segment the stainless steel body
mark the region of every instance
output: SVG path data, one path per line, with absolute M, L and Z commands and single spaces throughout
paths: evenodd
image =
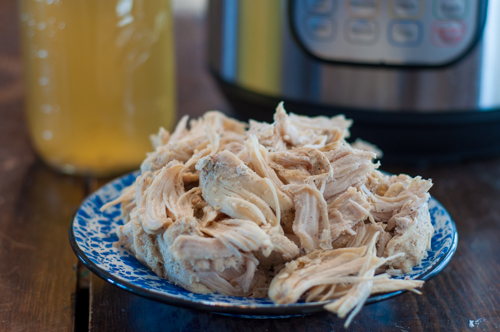
M 314 51 L 305 49 L 294 30 L 290 8 L 294 2 L 289 0 L 216 0 L 209 3 L 210 30 L 209 34 L 209 65 L 213 72 L 225 82 L 260 95 L 307 104 L 363 110 L 363 112 L 448 114 L 496 111 L 500 109 L 500 1 L 492 0 L 463 0 L 473 17 L 467 21 L 469 31 L 476 29 L 478 38 L 465 50 L 461 50 L 459 59 L 444 65 L 432 65 L 416 66 L 410 61 L 406 64 L 402 59 L 399 64 L 377 64 L 377 59 L 362 61 L 347 63 L 314 57 Z M 344 8 L 348 0 L 331 0 L 336 8 L 335 20 L 349 22 L 350 14 Z M 480 5 L 479 1 L 483 1 L 486 16 L 484 27 L 477 20 L 475 15 Z M 388 11 L 395 0 L 379 0 L 380 12 Z M 391 17 L 379 15 L 373 19 L 383 27 Z M 416 1 L 428 10 L 435 5 L 435 0 Z M 420 23 L 423 35 L 429 33 L 430 23 Z M 411 48 L 405 48 L 404 52 L 411 54 Z M 343 38 L 343 33 L 336 38 Z M 387 37 L 381 33 L 382 39 Z

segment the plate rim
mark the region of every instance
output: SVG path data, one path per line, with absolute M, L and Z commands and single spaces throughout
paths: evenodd
M 73 251 L 78 258 L 89 270 L 102 279 L 119 288 L 139 296 L 158 302 L 185 308 L 202 310 L 217 313 L 246 315 L 247 316 L 284 316 L 308 314 L 327 311 L 322 306 L 333 301 L 312 302 L 308 303 L 302 302 L 284 305 L 244 305 L 240 304 L 231 306 L 225 303 L 220 303 L 216 302 L 208 303 L 198 302 L 176 297 L 170 294 L 162 293 L 144 288 L 128 281 L 121 279 L 110 272 L 100 267 L 90 259 L 79 245 L 76 240 L 74 232 L 74 224 L 79 211 L 83 205 L 102 190 L 120 180 L 137 172 L 135 171 L 116 178 L 107 183 L 100 188 L 84 198 L 81 204 L 72 217 L 69 228 L 69 241 Z M 458 234 L 456 225 L 450 214 L 442 204 L 431 195 L 429 200 L 434 200 L 437 205 L 445 214 L 450 223 L 452 231 L 452 242 L 447 252 L 429 269 L 413 280 L 428 281 L 444 269 L 456 252 L 458 245 Z M 408 291 L 406 290 L 400 290 L 388 293 L 373 295 L 368 298 L 365 304 L 370 304 L 385 300 L 399 295 Z

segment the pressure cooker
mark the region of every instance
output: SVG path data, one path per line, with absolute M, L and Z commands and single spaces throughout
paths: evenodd
M 271 121 L 276 106 L 283 100 L 287 111 L 310 116 L 343 114 L 354 121 L 351 131 L 351 139 L 359 137 L 378 146 L 385 154 L 384 161 L 412 163 L 451 162 L 500 154 L 500 1 L 472 0 L 212 0 L 208 7 L 208 65 L 221 90 L 241 118 Z

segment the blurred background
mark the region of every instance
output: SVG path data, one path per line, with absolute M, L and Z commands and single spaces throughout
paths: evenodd
M 43 108 L 49 106 L 43 103 L 41 113 L 38 107 L 32 112 L 31 99 L 39 99 L 37 90 L 29 86 L 23 76 L 23 68 L 28 71 L 42 70 L 32 66 L 35 60 L 27 58 L 28 67 L 23 67 L 21 28 L 23 22 L 19 12 L 22 1 L 0 0 L 0 65 L 0 133 L 0 165 L 4 165 L 7 170 L 31 163 L 35 157 L 33 142 L 37 143 L 35 147 L 45 161 L 51 164 L 50 154 L 55 150 L 65 148 L 57 145 L 46 148 L 47 142 L 60 142 L 65 140 L 53 136 L 56 131 L 48 131 L 46 127 L 50 125 L 50 121 L 57 122 L 58 118 L 50 118 Z M 220 109 L 228 113 L 229 109 L 218 91 L 212 83 L 206 68 L 206 18 L 204 14 L 207 6 L 207 0 L 193 0 L 185 1 L 177 0 L 170 3 L 176 16 L 174 31 L 183 31 L 168 50 L 172 55 L 162 55 L 167 59 L 171 59 L 175 65 L 173 78 L 168 75 L 163 75 L 170 80 L 168 84 L 175 86 L 172 105 L 165 109 L 164 113 L 176 115 L 189 114 L 195 118 L 211 109 Z M 144 155 L 149 149 L 148 135 L 156 132 L 161 124 L 172 130 L 175 119 L 164 122 L 159 120 L 141 135 L 147 146 L 139 149 L 140 157 L 130 166 L 123 168 L 110 166 L 112 173 L 122 172 L 138 166 Z M 52 166 L 67 173 L 72 173 L 72 169 L 59 166 L 64 162 L 55 160 Z M 77 130 L 69 125 L 73 122 L 66 119 L 64 125 L 72 130 Z M 56 100 L 62 99 L 51 92 L 45 94 Z M 38 54 L 47 58 L 47 51 L 42 49 Z M 113 128 L 121 124 L 106 124 L 107 128 Z M 34 85 L 38 86 L 37 78 L 30 78 Z M 140 112 L 136 112 L 140 118 L 138 122 L 145 121 Z M 28 120 L 30 116 L 34 119 L 29 127 Z M 58 63 L 52 63 L 47 68 L 52 68 Z M 92 171 L 83 171 L 78 174 L 92 173 Z M 72 149 L 78 150 L 78 146 L 74 143 Z M 101 146 L 105 142 L 100 134 Z M 49 85 L 53 90 L 58 87 Z M 42 112 L 45 117 L 38 117 Z M 90 122 L 91 127 L 98 127 Z M 172 35 L 174 30 L 167 31 Z M 182 114 L 176 111 L 181 108 Z M 182 42 L 182 46 L 174 45 Z M 106 119 L 101 115 L 101 121 Z M 93 135 L 84 135 L 89 138 Z M 120 152 L 123 157 L 126 153 Z M 31 127 L 31 140 L 29 133 Z M 112 150 L 108 145 L 107 150 Z M 100 109 L 101 114 L 105 112 Z
M 56 22 L 57 14 L 75 20 L 68 12 L 48 12 L 57 1 L 22 1 L 2 0 L 0 51 L 0 98 L 4 122 L 24 129 L 27 122 L 35 148 L 45 162 L 66 173 L 102 175 L 125 171 L 138 164 L 148 143 L 145 133 L 151 133 L 159 124 L 172 130 L 176 112 L 196 117 L 211 109 L 217 109 L 244 120 L 253 119 L 271 121 L 275 106 L 284 99 L 287 111 L 314 116 L 343 114 L 354 120 L 351 139 L 360 138 L 378 145 L 384 153 L 383 163 L 414 165 L 450 163 L 498 155 L 500 151 L 500 97 L 498 81 L 500 44 L 495 37 L 500 7 L 496 2 L 456 0 L 339 1 L 335 0 L 294 1 L 205 0 L 171 1 L 175 20 L 164 20 L 154 7 L 163 8 L 169 1 L 148 2 L 151 13 L 141 12 L 143 1 L 121 0 L 116 5 L 95 7 L 96 12 L 109 12 L 121 20 L 115 28 L 92 23 L 110 34 L 103 41 L 86 39 L 90 34 L 74 32 L 75 45 L 94 45 L 97 49 L 81 47 L 80 55 L 55 43 L 49 53 L 30 39 L 43 43 L 51 38 L 40 38 L 47 24 L 58 25 L 61 34 L 65 25 Z M 57 103 L 67 94 L 82 111 L 72 105 L 73 120 L 62 116 Z M 101 162 L 102 171 L 96 171 L 91 161 L 79 168 L 72 165 L 80 163 L 71 153 L 84 156 Z M 51 81 L 42 73 L 68 60 L 76 63 L 59 66 L 63 72 Z M 75 82 L 63 81 L 65 68 L 79 68 L 83 72 L 72 75 Z M 25 129 L 7 133 L 6 129 L 1 132 L 6 137 L 19 137 L 16 142 L 26 139 Z M 119 166 L 108 151 L 113 151 L 116 156 L 131 156 Z M 105 79 L 79 78 L 92 71 L 91 67 Z M 91 8 L 88 2 L 75 12 L 85 17 Z M 38 7 L 38 15 L 46 15 L 48 23 L 32 18 Z M 162 37 L 147 33 L 154 23 Z M 121 47 L 126 51 L 130 59 L 120 61 Z M 96 85 L 95 95 L 80 92 Z M 114 49 L 105 40 L 112 40 L 123 45 Z M 55 60 L 49 54 L 65 53 L 64 57 Z M 125 79 L 127 70 L 135 73 L 133 79 Z M 116 132 L 106 132 L 115 121 Z M 96 54 L 108 54 L 102 59 L 93 59 Z M 121 61 L 130 61 L 117 68 L 112 67 Z M 21 53 L 23 43 L 25 52 L 24 68 Z M 149 57 L 149 61 L 142 65 L 136 64 Z M 84 18 L 80 25 L 89 29 Z M 112 91 L 124 83 L 122 90 Z M 90 127 L 94 135 L 86 135 Z M 68 126 L 75 121 L 79 126 Z M 54 86 L 55 81 L 65 82 Z

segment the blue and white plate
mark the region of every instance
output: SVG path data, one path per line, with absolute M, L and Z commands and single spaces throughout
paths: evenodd
M 268 299 L 236 297 L 218 294 L 202 295 L 187 291 L 159 277 L 143 265 L 126 250 L 112 246 L 117 241 L 116 228 L 124 224 L 120 214 L 119 206 L 114 206 L 103 212 L 99 211 L 100 207 L 107 202 L 119 196 L 122 189 L 133 183 L 139 172 L 135 172 L 114 180 L 88 197 L 76 213 L 70 227 L 69 236 L 72 247 L 79 258 L 93 273 L 119 287 L 141 296 L 168 304 L 251 318 L 280 318 L 323 311 L 324 302 L 307 303 L 303 302 L 286 305 L 277 305 Z M 456 250 L 458 237 L 456 227 L 448 213 L 439 202 L 431 197 L 429 204 L 431 220 L 435 230 L 432 240 L 432 246 L 426 259 L 410 273 L 397 277 L 424 280 L 428 280 L 441 271 L 448 263 Z M 366 303 L 377 302 L 398 295 L 404 291 L 397 291 L 391 293 L 371 296 Z

